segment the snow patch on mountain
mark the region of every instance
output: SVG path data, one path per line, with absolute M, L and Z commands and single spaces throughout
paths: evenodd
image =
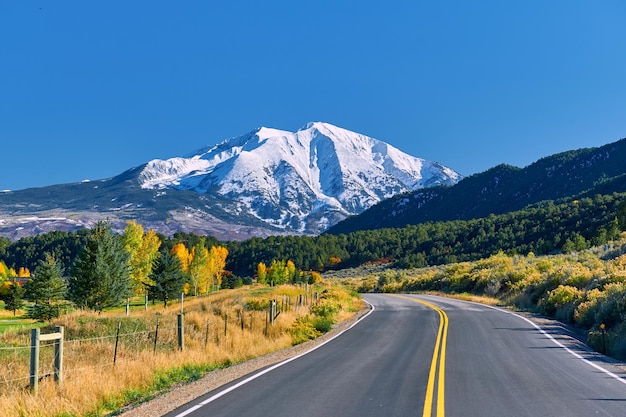
M 185 157 L 149 161 L 141 171 L 139 179 L 142 188 L 151 189 L 177 188 L 205 194 L 214 193 L 235 201 L 255 216 L 273 226 L 297 233 L 318 233 L 349 215 L 357 214 L 383 200 L 399 193 L 439 184 L 454 184 L 462 178 L 458 173 L 438 163 L 411 156 L 382 141 L 326 123 L 312 122 L 295 132 L 263 127 L 245 135 L 225 140 L 217 145 L 204 148 Z

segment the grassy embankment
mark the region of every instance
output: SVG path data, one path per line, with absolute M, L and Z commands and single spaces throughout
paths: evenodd
M 0 335 L 0 416 L 45 417 L 104 416 L 126 404 L 145 400 L 177 383 L 196 380 L 207 372 L 290 346 L 318 336 L 330 329 L 333 323 L 345 320 L 361 308 L 360 298 L 339 286 L 326 282 L 315 286 L 306 295 L 304 288 L 292 286 L 266 287 L 251 287 L 235 290 L 225 290 L 202 297 L 191 297 L 184 301 L 184 320 L 185 346 L 183 351 L 178 350 L 176 322 L 180 307 L 179 302 L 165 309 L 162 305 L 150 306 L 147 312 L 142 306 L 135 306 L 127 316 L 124 309 L 99 314 L 83 311 L 76 311 L 50 323 L 41 331 L 46 334 L 55 326 L 64 326 L 66 338 L 64 346 L 64 379 L 60 387 L 49 377 L 43 378 L 35 395 L 28 390 L 30 330 L 34 325 L 5 327 Z M 41 347 L 41 375 L 52 373 L 53 347 Z M 267 323 L 269 301 L 277 299 L 279 314 L 272 326 Z M 115 336 L 119 322 L 121 326 L 116 362 L 114 366 Z M 157 317 L 159 326 L 156 348 L 154 343 Z M 4 319 L 13 318 L 12 314 L 2 313 Z

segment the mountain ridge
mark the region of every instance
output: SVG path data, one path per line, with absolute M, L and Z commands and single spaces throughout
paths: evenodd
M 500 164 L 485 171 L 467 177 L 450 187 L 427 188 L 393 197 L 374 206 L 357 216 L 351 217 L 330 228 L 327 232 L 333 234 L 392 227 L 398 227 L 436 221 L 465 220 L 484 217 L 492 214 L 501 214 L 521 209 L 531 204 L 546 200 L 554 200 L 592 193 L 609 193 L 626 191 L 626 143 L 626 138 L 600 147 L 572 150 L 544 157 L 523 168 Z
M 312 122 L 295 132 L 263 127 L 203 148 L 184 157 L 176 157 L 164 160 L 153 160 L 108 179 L 0 193 L 0 234 L 13 239 L 38 233 L 55 227 L 65 230 L 89 227 L 99 219 L 109 219 L 117 230 L 129 220 L 135 220 L 166 235 L 179 231 L 213 235 L 224 240 L 242 240 L 250 237 L 286 234 L 318 234 L 350 214 L 355 214 L 394 194 L 429 185 L 454 183 L 462 176 L 439 163 L 407 155 L 385 142 L 322 122 Z
M 376 203 L 398 193 L 437 183 L 453 184 L 462 176 L 443 165 L 405 154 L 385 142 L 322 122 L 312 122 L 295 132 L 263 127 L 241 136 L 228 139 L 212 147 L 204 148 L 188 157 L 149 161 L 138 177 L 142 188 L 149 189 L 173 188 L 196 191 L 201 194 L 211 193 L 239 201 L 256 217 L 278 228 L 308 234 L 315 234 L 324 230 L 327 224 L 333 224 L 341 217 L 358 213 Z

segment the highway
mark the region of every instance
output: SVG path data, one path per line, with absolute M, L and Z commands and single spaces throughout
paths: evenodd
M 433 296 L 368 294 L 363 297 L 373 306 L 373 311 L 352 328 L 331 341 L 305 355 L 283 364 L 257 372 L 207 394 L 167 415 L 167 417 L 252 416 L 266 417 L 435 416 L 498 416 L 626 416 L 626 372 L 604 361 L 601 356 L 580 349 L 578 345 L 560 337 L 558 327 L 540 329 L 524 318 L 504 311 L 473 303 Z

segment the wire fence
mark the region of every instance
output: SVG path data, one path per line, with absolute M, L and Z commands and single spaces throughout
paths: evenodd
M 157 318 L 151 328 L 140 328 L 146 324 L 126 323 L 118 322 L 117 331 L 101 335 L 81 335 L 80 325 L 67 330 L 63 342 L 63 378 L 65 379 L 97 370 L 121 366 L 143 358 L 148 354 L 181 352 L 186 344 L 200 350 L 215 346 L 223 345 L 237 334 L 252 333 L 271 339 L 277 336 L 271 329 L 271 323 L 280 312 L 292 308 L 289 301 L 283 300 L 282 304 L 274 301 L 273 306 L 280 305 L 279 310 L 257 311 L 247 311 L 242 308 L 230 309 L 213 309 L 200 314 L 191 315 L 191 319 L 186 322 L 182 313 L 177 315 L 183 319 L 175 324 L 173 316 Z M 55 341 L 40 341 L 38 353 L 41 366 L 34 376 L 28 364 L 32 364 L 32 341 L 25 332 L 15 338 L 19 343 L 15 342 L 0 347 L 0 390 L 6 392 L 27 389 L 33 377 L 43 381 L 54 375 L 56 371 L 54 367 Z

